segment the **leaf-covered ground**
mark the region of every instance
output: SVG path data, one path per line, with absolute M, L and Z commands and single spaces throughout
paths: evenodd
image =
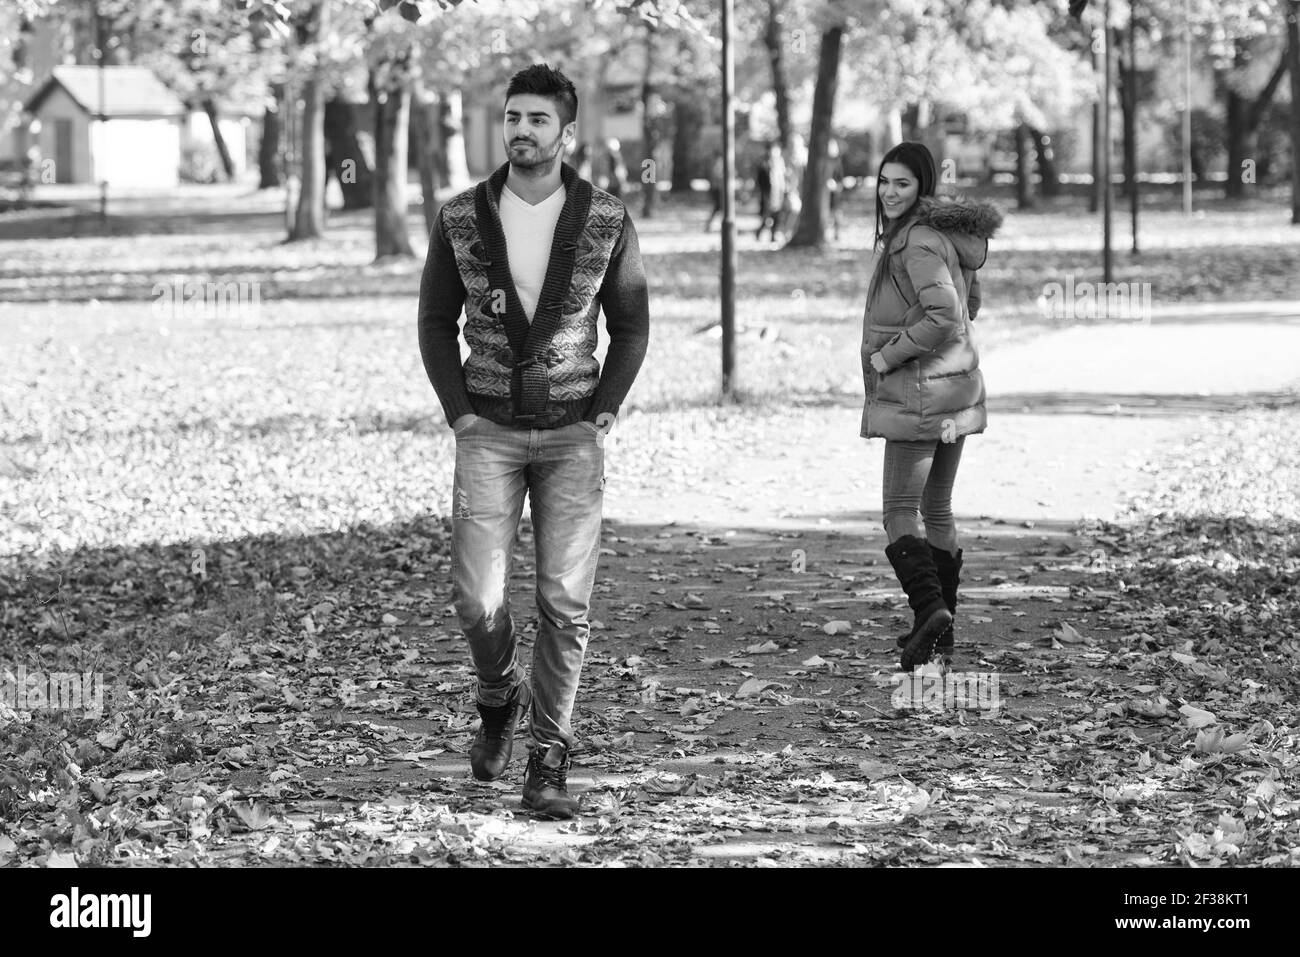
M 710 261 L 681 252 L 704 238 L 664 230 L 648 260 L 663 289 L 653 350 L 609 450 L 606 519 L 572 779 L 586 806 L 574 823 L 536 822 L 518 808 L 522 759 L 495 785 L 471 780 L 465 754 L 476 720 L 465 650 L 450 610 L 446 517 L 452 446 L 417 357 L 411 296 L 270 301 L 256 322 L 160 322 L 143 301 L 0 305 L 14 372 L 0 382 L 0 621 L 4 667 L 101 673 L 107 683 L 104 715 L 0 709 L 0 861 L 11 865 L 507 863 L 1298 864 L 1296 776 L 1300 451 L 1293 440 L 1295 382 L 1254 373 L 1272 396 L 1210 395 L 1151 416 L 1099 379 L 1095 395 L 1061 377 L 1079 408 L 1020 411 L 1004 400 L 985 435 L 970 441 L 957 496 L 967 562 L 955 671 L 998 676 L 997 709 L 900 710 L 894 706 L 895 636 L 907 620 L 878 523 L 879 448 L 857 439 L 856 331 L 848 278 L 842 309 L 788 294 L 825 276 L 800 259 L 786 287 L 757 288 L 740 358 L 755 399 L 738 407 L 707 404 L 718 344 L 708 336 Z M 998 355 L 1038 368 L 1056 358 L 1062 334 L 1041 330 L 1029 341 L 1012 331 L 981 340 L 1005 393 L 1012 374 Z M 529 644 L 535 631 L 528 521 L 516 551 L 514 601 Z M 77 240 L 67 254 L 128 259 L 127 247 Z M 43 268 L 16 262 L 37 247 L 4 243 L 6 269 Z

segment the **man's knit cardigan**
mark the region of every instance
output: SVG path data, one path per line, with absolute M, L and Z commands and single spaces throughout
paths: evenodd
M 583 419 L 598 424 L 602 413 L 616 414 L 642 364 L 648 343 L 648 294 L 636 231 L 622 202 L 583 179 L 566 163 L 560 169 L 567 196 L 555 228 L 546 275 L 531 324 L 523 310 L 510 273 L 498 201 L 510 169 L 507 162 L 482 183 L 451 198 L 438 212 L 421 281 L 418 326 L 421 357 L 449 424 L 471 411 L 503 425 L 521 428 L 557 428 Z M 610 340 L 603 370 L 593 355 L 598 342 L 596 316 L 603 308 Z M 465 337 L 471 351 L 461 367 L 457 325 L 463 308 L 466 314 Z

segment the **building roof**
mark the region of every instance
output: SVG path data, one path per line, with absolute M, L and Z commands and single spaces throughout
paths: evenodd
M 188 112 L 181 99 L 161 82 L 151 69 L 135 66 L 105 66 L 104 71 L 104 102 L 102 111 L 105 116 L 149 116 L 170 117 L 183 116 Z M 26 102 L 25 111 L 35 113 L 56 86 L 61 87 L 88 114 L 95 116 L 100 114 L 100 68 L 95 66 L 65 65 L 54 67 L 50 76 Z

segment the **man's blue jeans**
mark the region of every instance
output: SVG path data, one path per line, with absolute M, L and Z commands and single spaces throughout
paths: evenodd
M 604 435 L 595 424 L 583 421 L 553 429 L 515 429 L 479 416 L 457 430 L 453 499 L 452 573 L 455 605 L 470 648 L 477 679 L 477 701 L 490 706 L 502 706 L 528 676 L 518 659 L 516 627 L 509 605 L 508 585 L 516 534 L 526 492 L 529 496 L 536 551 L 536 599 L 539 621 L 532 662 L 531 738 L 543 748 L 555 743 L 573 747 L 571 720 L 589 633 L 589 607 L 599 552 L 604 480 Z

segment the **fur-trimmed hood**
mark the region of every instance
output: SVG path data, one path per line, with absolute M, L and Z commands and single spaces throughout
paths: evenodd
M 987 255 L 988 241 L 1002 224 L 1004 215 L 991 203 L 957 197 L 925 196 L 918 200 L 914 225 L 924 225 L 944 233 L 954 244 L 962 267 L 966 269 L 978 269 L 982 267 Z M 906 243 L 905 232 L 898 239 Z

